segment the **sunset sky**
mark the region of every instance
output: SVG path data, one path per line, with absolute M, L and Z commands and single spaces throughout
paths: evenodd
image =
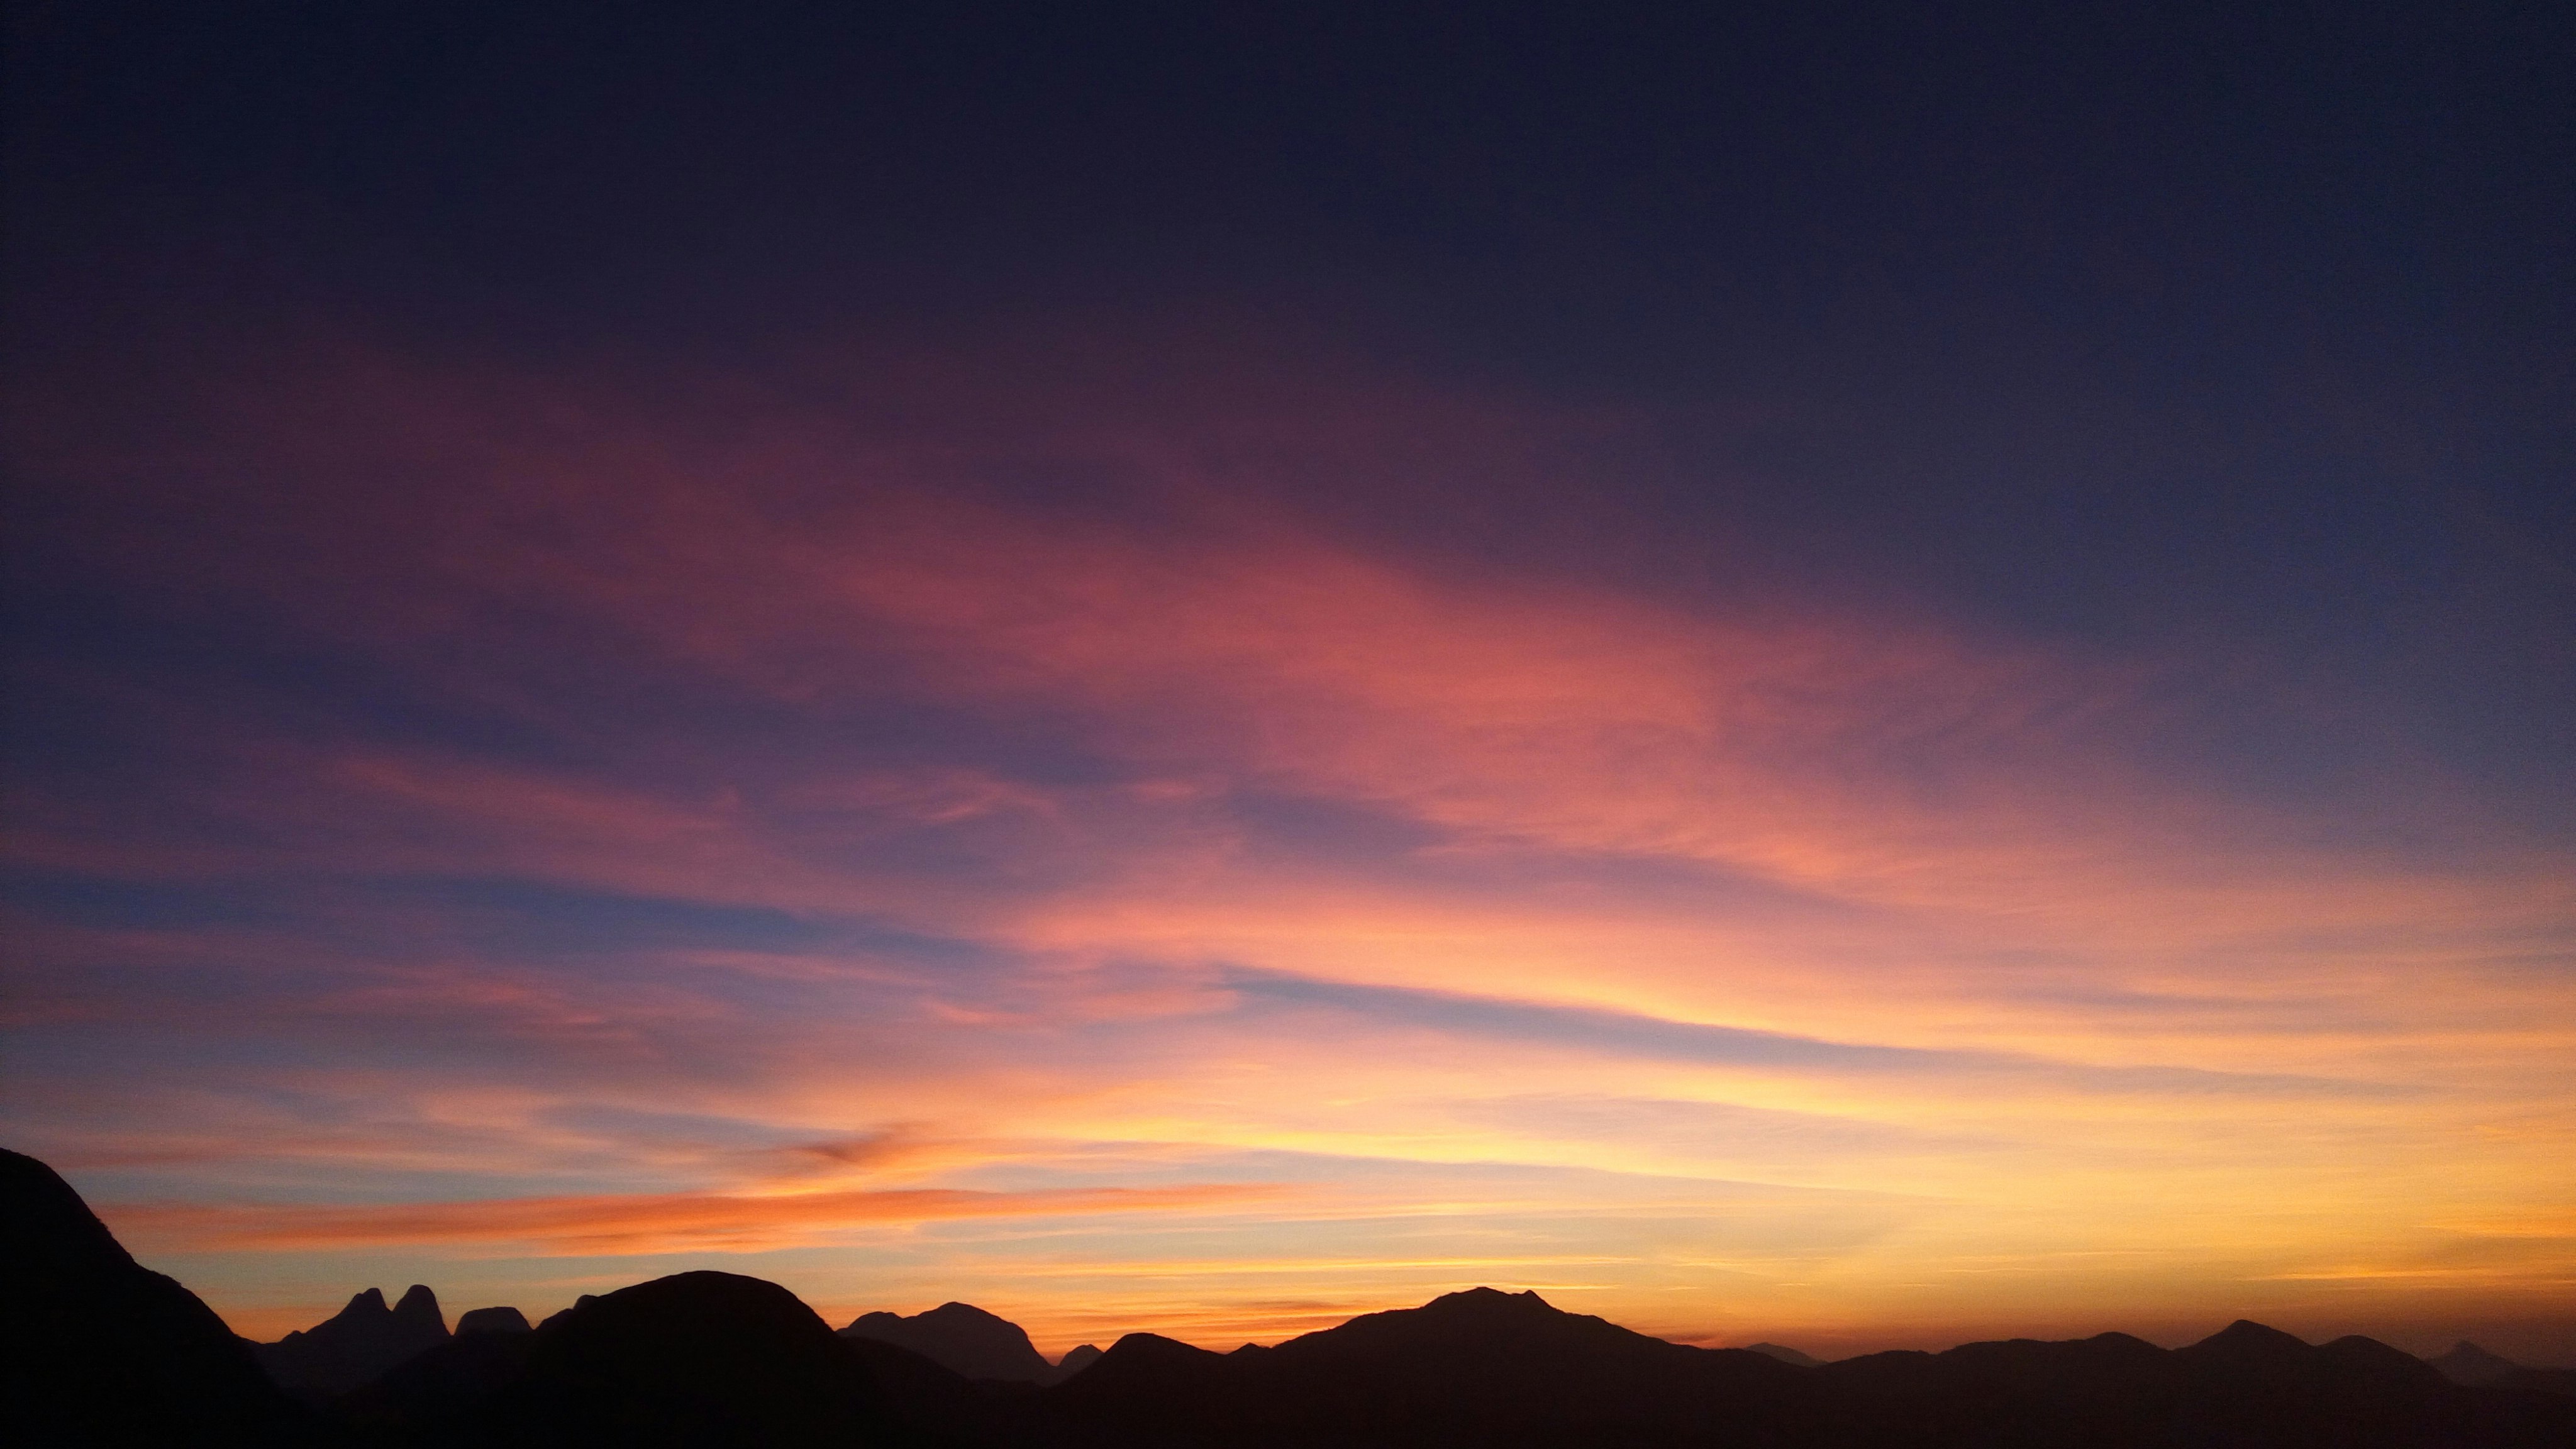
M 833 1320 L 963 1298 L 1024 1323 L 1047 1353 L 1145 1328 L 1224 1349 L 1487 1283 L 1687 1342 L 1785 1341 L 1819 1354 L 2121 1329 L 2176 1343 L 2234 1320 L 2576 1364 L 2576 52 L 2546 7 L 2125 8 L 1491 7 L 958 9 L 936 22 L 863 7 L 19 6 L 9 47 L 6 838 L 0 1141 L 55 1164 L 132 1249 L 258 1339 L 309 1325 L 370 1284 L 528 1310 L 691 1267 L 776 1279 Z

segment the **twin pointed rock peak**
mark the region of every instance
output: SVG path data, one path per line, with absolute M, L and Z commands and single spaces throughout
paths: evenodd
M 434 1291 L 415 1283 L 389 1308 L 380 1289 L 371 1287 L 353 1296 L 339 1313 L 308 1330 L 296 1331 L 277 1343 L 257 1346 L 263 1368 L 282 1386 L 313 1399 L 347 1392 L 448 1340 L 449 1333 Z

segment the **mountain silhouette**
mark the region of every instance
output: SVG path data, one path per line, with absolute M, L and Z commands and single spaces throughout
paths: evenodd
M 1067 1351 L 1054 1367 L 1048 1382 L 1061 1382 L 1084 1370 L 1103 1355 L 1103 1350 L 1093 1344 L 1085 1343 Z
M 383 1376 L 387 1371 L 447 1341 L 449 1333 L 433 1290 L 415 1283 L 394 1306 L 388 1307 L 380 1290 L 371 1287 L 353 1296 L 339 1313 L 308 1330 L 292 1332 L 276 1343 L 261 1345 L 255 1350 L 263 1367 L 281 1387 L 314 1402 L 354 1390 Z
M 2178 1417 L 2187 1425 L 2221 1425 L 2290 1442 L 2412 1443 L 2437 1441 L 2451 1426 L 2452 1386 L 2425 1363 L 2375 1340 L 2355 1336 L 2313 1347 L 2288 1334 L 2241 1320 L 2221 1332 L 2173 1353 L 2191 1374 Z
M 1268 1348 L 1248 1347 L 1221 1356 L 1144 1333 L 1126 1336 L 1076 1378 L 1037 1396 L 1041 1439 L 1069 1445 L 1281 1445 L 1530 1446 L 1576 1444 L 1785 1443 L 1792 1419 L 1814 1407 L 1811 1374 L 1746 1351 L 1691 1348 L 1640 1335 L 1593 1317 L 1560 1312 L 1535 1295 L 1482 1288 L 1441 1297 L 1420 1308 L 1372 1314 Z
M 869 1339 L 909 1349 L 969 1379 L 991 1379 L 1038 1384 L 1054 1380 L 1056 1370 L 1037 1352 L 1024 1330 L 1015 1323 L 963 1302 L 950 1302 L 909 1318 L 884 1311 L 866 1313 L 839 1331 L 841 1337 Z
M 1440 1298 L 1421 1309 L 1375 1314 L 1273 1347 L 1219 1355 L 1151 1335 L 1130 1335 L 1079 1378 L 1031 1397 L 1012 1442 L 1086 1449 L 1225 1444 L 1257 1448 L 1332 1444 L 1347 1449 L 1603 1444 L 1632 1449 L 1719 1444 L 1791 1449 L 2218 1449 L 2502 1449 L 2576 1445 L 2576 1401 L 2505 1389 L 2465 1391 L 2394 1348 L 2356 1337 L 2319 1346 L 2247 1321 L 2176 1352 L 2118 1333 L 2072 1342 L 2011 1341 L 1965 1345 L 1943 1353 L 1882 1353 L 1808 1369 L 1746 1351 L 1688 1349 L 1552 1308 L 1534 1295 L 1478 1290 Z
M 0 1149 L 0 1244 L 5 1244 L 6 1292 L 0 1294 L 0 1440 L 23 1446 L 228 1445 L 301 1442 L 303 1412 L 262 1373 L 251 1352 L 201 1300 L 174 1280 L 140 1267 L 65 1181 L 35 1158 Z
M 862 1363 L 813 1311 L 785 1289 L 757 1278 L 703 1271 L 671 1276 L 589 1299 L 528 1338 L 527 1359 L 514 1378 L 486 1395 L 468 1416 L 480 1443 L 512 1445 L 614 1444 L 620 1449 L 833 1446 L 912 1442 L 898 1414 Z
M 580 1302 L 530 1333 L 467 1331 L 328 1406 L 327 1417 L 346 1443 L 378 1449 L 529 1445 L 727 1445 L 961 1446 L 1003 1443 L 998 1406 L 1028 1387 L 970 1381 L 909 1350 L 867 1339 L 837 1340 L 787 1291 L 759 1280 L 720 1274 L 686 1274 Z
M 2522 1366 L 2462 1339 L 2441 1356 L 2428 1360 L 2430 1366 L 2454 1383 L 2472 1386 L 2481 1386 L 2493 1383 L 2512 1373 Z
M 499 1306 L 473 1309 L 459 1316 L 454 1331 L 456 1336 L 480 1333 L 527 1333 L 533 1330 L 523 1313 L 517 1307 Z
M 1793 1366 L 1809 1368 L 1821 1367 L 1823 1362 L 1797 1349 L 1774 1343 L 1762 1342 L 1745 1346 L 1745 1351 L 1762 1354 Z
M 0 1423 L 10 1445 L 345 1445 L 352 1449 L 663 1449 L 1184 1449 L 1557 1449 L 2444 1449 L 2567 1449 L 2576 1439 L 2576 1373 L 2505 1366 L 2485 1387 L 2454 1383 L 2435 1367 L 2365 1337 L 2317 1345 L 2245 1320 L 2177 1351 L 2117 1333 L 2071 1342 L 2009 1340 L 1800 1366 L 1756 1351 L 1680 1346 L 1549 1305 L 1535 1293 L 1474 1289 L 1267 1346 L 1219 1354 L 1149 1333 L 1064 1358 L 1053 1385 L 960 1373 L 927 1355 L 862 1333 L 837 1334 L 784 1287 L 735 1274 L 689 1272 L 580 1301 L 530 1332 L 516 1309 L 478 1309 L 447 1336 L 433 1293 L 417 1286 L 391 1307 L 371 1288 L 333 1319 L 275 1346 L 348 1369 L 351 1354 L 425 1343 L 370 1382 L 329 1396 L 317 1421 L 266 1378 L 246 1345 L 184 1287 L 137 1266 L 67 1185 L 34 1159 L 0 1152 L 0 1224 L 10 1252 Z M 962 1304 L 915 1317 L 968 1326 L 986 1344 L 1027 1342 L 1015 1327 Z M 2502 1359 L 2456 1349 L 2441 1362 L 2483 1375 Z
M 2426 1362 L 2454 1384 L 2576 1397 L 2576 1370 L 2526 1367 L 2497 1355 L 2465 1339 L 2440 1356 Z
M 1834 1388 L 1831 1443 L 1901 1446 L 2098 1446 L 2102 1449 L 2178 1445 L 2262 1446 L 2266 1449 L 2429 1449 L 2433 1446 L 2576 1444 L 2576 1403 L 2560 1408 L 2539 1395 L 2464 1392 L 2409 1355 L 2367 1338 L 2344 1338 L 2319 1347 L 2267 1326 L 2241 1320 L 2207 1339 L 2172 1352 L 2119 1333 L 2073 1342 L 2015 1341 L 1971 1344 L 1940 1354 L 1882 1353 L 1828 1365 L 1817 1375 Z

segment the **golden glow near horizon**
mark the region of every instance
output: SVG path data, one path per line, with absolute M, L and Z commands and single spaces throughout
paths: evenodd
M 20 1031 L 241 1044 L 103 1089 L 53 1059 L 18 1067 L 17 1143 L 61 1162 L 130 1245 L 259 1337 L 302 1326 L 370 1282 L 545 1312 L 581 1293 L 699 1265 L 776 1277 L 835 1318 L 965 1298 L 1024 1322 L 1048 1351 L 1138 1328 L 1227 1347 L 1486 1282 L 1677 1338 L 1863 1345 L 1980 1332 L 2204 1331 L 2244 1314 L 2299 1328 L 2569 1319 L 2576 1300 L 2576 872 L 2566 856 L 2399 772 L 2348 798 L 2268 795 L 2202 762 L 2179 663 L 2101 658 L 1870 604 L 1683 604 L 1594 582 L 1512 583 L 1245 510 L 1149 530 L 955 493 L 821 443 L 727 466 L 790 473 L 830 506 L 725 491 L 645 443 L 586 452 L 490 445 L 452 397 L 348 453 L 419 442 L 467 504 L 370 525 L 424 538 L 366 580 L 321 554 L 292 592 L 210 555 L 174 588 L 368 602 L 300 624 L 514 718 L 555 708 L 457 653 L 479 607 L 565 620 L 563 654 L 639 697 L 632 740 L 542 757 L 400 733 L 243 727 L 212 786 L 136 837 L 35 791 L 12 838 L 19 863 L 191 885 L 265 877 L 299 883 L 320 925 L 246 915 L 108 927 L 32 922 L 24 949 L 63 975 L 20 1007 Z M 395 944 L 340 929 L 384 880 L 418 880 Z

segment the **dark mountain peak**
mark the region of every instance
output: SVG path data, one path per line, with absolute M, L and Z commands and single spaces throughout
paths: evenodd
M 394 1316 L 408 1324 L 424 1328 L 434 1325 L 439 1336 L 445 1336 L 447 1329 L 442 1310 L 432 1289 L 425 1285 L 415 1284 L 410 1286 L 391 1311 Z
M 2215 1360 L 2275 1360 L 2305 1354 L 2311 1345 L 2291 1334 L 2241 1318 L 2219 1332 L 2178 1352 Z
M 585 1443 L 791 1446 L 882 1442 L 882 1421 L 872 1408 L 866 1373 L 818 1315 L 785 1288 L 760 1279 L 710 1270 L 673 1275 L 582 1301 L 530 1340 L 525 1370 L 477 1411 L 510 1444 Z
M 839 1332 L 842 1336 L 888 1343 L 913 1351 L 965 1377 L 1031 1383 L 1048 1383 L 1058 1376 L 1017 1324 L 970 1304 L 953 1301 L 909 1318 L 884 1311 L 863 1314 Z
M 1137 1332 L 1123 1335 L 1100 1357 L 1095 1367 L 1096 1371 L 1127 1370 L 1137 1367 L 1175 1365 L 1195 1366 L 1219 1360 L 1224 1356 L 1202 1348 L 1149 1332 Z
M 1139 1413 L 1155 1421 L 1193 1405 L 1206 1413 L 1211 1395 L 1224 1396 L 1231 1381 L 1225 1376 L 1232 1358 L 1147 1331 L 1120 1336 L 1106 1351 L 1046 1393 L 1070 1406 L 1077 1419 L 1087 1413 L 1107 1414 L 1101 1430 Z
M 2362 1335 L 2347 1335 L 2330 1341 L 2320 1347 L 2320 1351 L 2349 1358 L 2374 1360 L 2418 1366 L 2422 1361 L 2381 1341 Z
M 1390 1310 L 1358 1316 L 1334 1328 L 1307 1334 L 1280 1344 L 1276 1351 L 1293 1357 L 1356 1353 L 1383 1359 L 1427 1354 L 1484 1358 L 1503 1353 L 1521 1358 L 1600 1353 L 1698 1354 L 1706 1352 L 1638 1334 L 1597 1317 L 1559 1310 L 1534 1292 L 1513 1293 L 1482 1287 L 1443 1295 L 1418 1308 Z
M 1151 1332 L 1134 1332 L 1120 1336 L 1101 1357 L 1211 1359 L 1219 1356 L 1211 1351 Z
M 2491 1384 L 2523 1367 L 2463 1339 L 2442 1355 L 2428 1361 L 2430 1366 L 2452 1382 L 2471 1387 Z
M 1778 1361 L 1805 1368 L 1822 1367 L 1822 1361 L 1794 1348 L 1766 1341 L 1745 1346 L 1745 1351 L 1760 1354 Z
M 1055 1366 L 1055 1380 L 1060 1381 L 1080 1372 L 1103 1356 L 1103 1351 L 1097 1345 L 1085 1343 L 1066 1352 Z
M 389 1370 L 446 1342 L 449 1334 L 433 1291 L 424 1285 L 413 1285 L 395 1306 L 388 1306 L 381 1290 L 372 1286 L 354 1295 L 339 1313 L 307 1330 L 292 1332 L 277 1343 L 255 1346 L 261 1364 L 279 1385 L 315 1401 L 346 1393 L 379 1378 Z
M 785 1287 L 759 1278 L 710 1270 L 696 1270 L 663 1277 L 597 1297 L 585 1295 L 575 1308 L 577 1326 L 586 1315 L 639 1320 L 656 1316 L 695 1315 L 697 1323 L 723 1318 L 749 1324 L 822 1324 L 817 1315 Z
M 1482 1286 L 1439 1296 L 1415 1311 L 1435 1315 L 1526 1318 L 1541 1314 L 1557 1314 L 1561 1313 L 1534 1291 L 1524 1291 L 1517 1294 Z
M 469 1309 L 457 1321 L 454 1332 L 458 1336 L 479 1333 L 530 1333 L 532 1328 L 522 1311 L 512 1305 Z

